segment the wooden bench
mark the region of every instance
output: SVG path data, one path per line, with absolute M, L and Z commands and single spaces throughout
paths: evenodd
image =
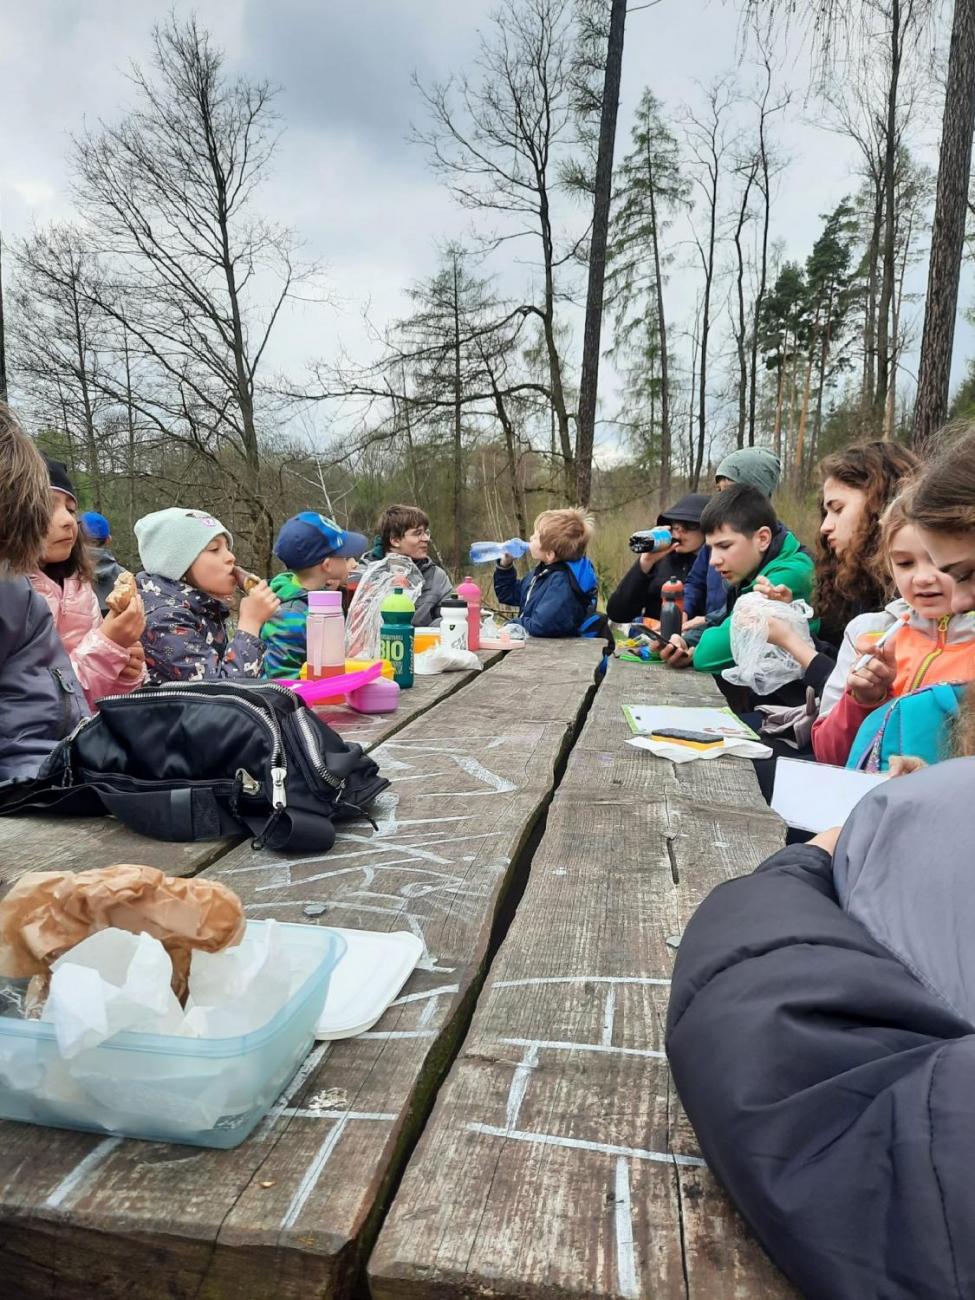
M 622 703 L 720 703 L 710 677 L 612 663 L 568 762 L 517 913 L 491 968 L 475 1017 L 408 1167 L 369 1263 L 370 1291 L 375 1300 L 453 1300 L 462 1297 L 719 1297 L 771 1300 L 794 1294 L 749 1234 L 706 1168 L 671 1082 L 662 1049 L 673 952 L 691 912 L 716 883 L 752 868 L 783 843 L 783 825 L 763 804 L 750 763 L 726 758 L 677 766 L 627 745 Z
M 262 1127 L 236 1151 L 217 1152 L 9 1124 L 0 1125 L 0 1275 L 16 1300 L 117 1300 L 185 1300 L 196 1297 L 266 1300 L 353 1295 L 391 1193 L 464 1032 L 489 962 L 495 919 L 517 877 L 533 828 L 544 813 L 593 691 L 599 644 L 576 642 L 532 642 L 454 691 L 451 678 L 435 679 L 449 695 L 385 738 L 374 752 L 393 784 L 373 809 L 379 829 L 358 822 L 344 829 L 331 853 L 289 861 L 239 844 L 205 869 L 240 892 L 250 915 L 372 929 L 410 929 L 424 941 L 425 957 L 404 991 L 374 1030 L 358 1038 L 315 1048 Z M 125 856 L 154 861 L 152 851 Z

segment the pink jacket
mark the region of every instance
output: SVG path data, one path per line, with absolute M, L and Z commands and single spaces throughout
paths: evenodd
M 29 575 L 32 586 L 47 601 L 56 630 L 60 636 L 90 706 L 94 708 L 98 700 L 107 695 L 128 693 L 145 684 L 145 668 L 137 681 L 119 681 L 119 675 L 129 662 L 129 651 L 117 645 L 100 631 L 102 618 L 93 586 L 76 578 L 66 578 L 63 588 L 41 571 Z

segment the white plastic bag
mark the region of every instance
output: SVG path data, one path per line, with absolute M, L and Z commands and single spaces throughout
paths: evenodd
M 480 671 L 482 666 L 475 653 L 469 650 L 463 650 L 452 647 L 438 646 L 431 647 L 415 656 L 414 671 L 416 675 L 431 675 L 453 671 Z
M 358 583 L 346 620 L 346 657 L 355 660 L 376 660 L 379 655 L 382 601 L 393 592 L 394 582 L 400 579 L 415 605 L 422 591 L 423 574 L 409 557 L 391 553 L 367 567 Z
M 747 687 L 760 696 L 767 696 L 790 682 L 800 680 L 804 671 L 790 654 L 768 642 L 769 619 L 776 618 L 788 623 L 810 646 L 815 645 L 808 626 L 814 612 L 806 602 L 799 600 L 787 604 L 770 600 L 755 591 L 741 597 L 735 604 L 731 618 L 731 651 L 736 664 L 722 672 L 722 677 L 730 683 Z

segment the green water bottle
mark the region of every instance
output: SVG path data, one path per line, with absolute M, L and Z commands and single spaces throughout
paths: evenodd
M 414 628 L 412 623 L 415 607 L 405 589 L 405 584 L 397 580 L 392 594 L 386 597 L 381 604 L 380 656 L 392 664 L 394 672 L 394 681 L 403 689 L 412 687 L 414 680 Z

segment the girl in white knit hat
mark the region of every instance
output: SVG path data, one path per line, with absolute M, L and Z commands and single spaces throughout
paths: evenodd
M 145 608 L 146 626 L 143 640 L 150 683 L 262 677 L 264 648 L 259 635 L 262 624 L 274 616 L 281 603 L 262 579 L 240 602 L 236 635 L 228 636 L 229 603 L 239 582 L 230 532 L 217 520 L 206 512 L 173 507 L 142 517 L 134 527 L 144 571 L 136 575 Z

